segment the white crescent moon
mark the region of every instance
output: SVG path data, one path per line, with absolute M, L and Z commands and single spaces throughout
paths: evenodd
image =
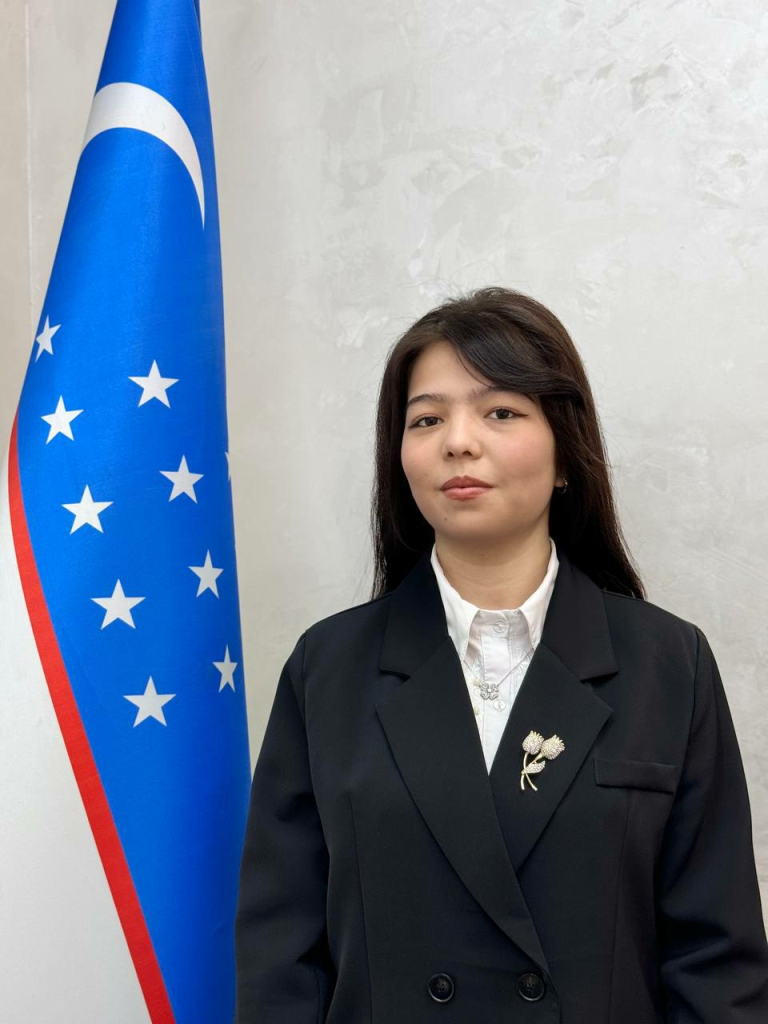
M 135 83 L 120 82 L 106 85 L 95 94 L 81 152 L 94 137 L 101 133 L 114 128 L 130 128 L 145 132 L 158 138 L 172 149 L 179 157 L 190 175 L 197 194 L 202 220 L 204 227 L 205 207 L 204 189 L 200 161 L 194 139 L 186 123 L 176 108 L 159 93 Z

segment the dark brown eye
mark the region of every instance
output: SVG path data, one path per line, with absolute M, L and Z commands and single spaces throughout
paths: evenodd
M 499 407 L 492 410 L 491 413 L 498 412 L 503 412 L 511 414 L 500 419 L 504 420 L 508 420 L 516 418 L 520 418 L 522 414 L 520 414 L 506 407 Z M 440 418 L 433 415 L 424 415 L 416 420 L 410 425 L 409 429 L 418 427 L 422 420 L 436 420 Z

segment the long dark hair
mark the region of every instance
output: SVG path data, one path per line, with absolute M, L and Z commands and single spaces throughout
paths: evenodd
M 537 395 L 554 435 L 558 470 L 569 482 L 564 494 L 555 491 L 550 505 L 549 532 L 560 549 L 601 587 L 622 594 L 645 599 L 644 586 L 628 555 L 616 510 L 601 426 L 584 366 L 570 336 L 558 318 L 540 302 L 518 291 L 493 285 L 448 300 L 419 318 L 390 348 L 379 392 L 375 434 L 375 469 L 371 513 L 374 565 L 372 598 L 378 598 L 398 585 L 424 552 L 431 550 L 436 535 L 413 499 L 400 457 L 410 370 L 417 356 L 436 340 L 450 342 L 463 365 L 474 368 L 490 381 L 531 397 Z

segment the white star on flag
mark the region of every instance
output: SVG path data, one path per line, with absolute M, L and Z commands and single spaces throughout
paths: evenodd
M 125 622 L 133 628 L 136 628 L 130 610 L 137 604 L 143 601 L 146 597 L 127 597 L 124 593 L 120 580 L 118 579 L 111 597 L 91 598 L 91 600 L 98 604 L 106 610 L 106 613 L 100 629 L 119 619 Z
M 103 529 L 100 522 L 99 515 L 114 502 L 109 501 L 103 502 L 94 502 L 88 485 L 86 485 L 79 503 L 62 503 L 62 507 L 73 513 L 75 517 L 69 534 L 73 533 L 83 525 L 90 525 L 103 534 Z
M 50 431 L 45 443 L 47 443 L 58 434 L 61 433 L 74 440 L 70 425 L 71 421 L 84 411 L 83 409 L 75 410 L 66 410 L 63 400 L 63 396 L 60 396 L 54 413 L 43 415 L 40 417 L 50 425 Z
M 46 316 L 45 324 L 42 332 L 37 336 L 35 340 L 39 346 L 35 358 L 36 362 L 40 355 L 44 350 L 53 355 L 51 339 L 59 329 L 61 324 L 51 327 L 48 316 Z
M 158 694 L 152 677 L 150 676 L 147 685 L 143 694 L 129 695 L 124 695 L 125 699 L 135 704 L 139 709 L 134 722 L 134 727 L 151 717 L 166 725 L 164 713 L 162 709 L 165 704 L 176 696 L 176 694 Z
M 217 597 L 219 596 L 216 581 L 219 575 L 223 572 L 222 568 L 213 567 L 211 560 L 210 551 L 207 551 L 204 566 L 188 566 L 200 578 L 200 582 L 196 596 L 200 596 L 206 589 L 210 589 Z
M 225 660 L 222 662 L 213 662 L 214 666 L 218 669 L 221 674 L 219 693 L 223 689 L 225 685 L 229 685 L 234 692 L 235 686 L 233 677 L 235 669 L 239 663 L 230 660 L 228 645 L 225 648 Z
M 173 488 L 168 501 L 173 500 L 181 494 L 186 493 L 193 501 L 198 502 L 194 490 L 194 485 L 198 480 L 202 478 L 203 474 L 194 473 L 189 470 L 185 456 L 182 456 L 178 471 L 159 471 L 165 476 L 173 482 Z
M 133 376 L 128 378 L 144 389 L 138 403 L 139 407 L 154 398 L 160 401 L 170 408 L 170 403 L 166 392 L 169 387 L 176 383 L 178 379 L 162 377 L 155 359 L 147 377 Z

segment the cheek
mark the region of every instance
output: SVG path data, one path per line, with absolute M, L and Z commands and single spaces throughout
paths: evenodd
M 536 477 L 549 474 L 551 463 L 554 457 L 553 438 L 538 431 L 520 432 L 512 439 L 498 449 L 498 457 L 511 475 Z
M 413 462 L 412 453 L 406 439 L 404 436 L 401 446 L 400 454 L 401 464 L 406 477 L 410 480 L 413 474 Z
M 404 437 L 401 447 L 401 463 L 405 474 L 411 485 L 417 484 L 425 476 L 431 463 L 431 459 L 423 446 L 409 443 L 408 439 Z

